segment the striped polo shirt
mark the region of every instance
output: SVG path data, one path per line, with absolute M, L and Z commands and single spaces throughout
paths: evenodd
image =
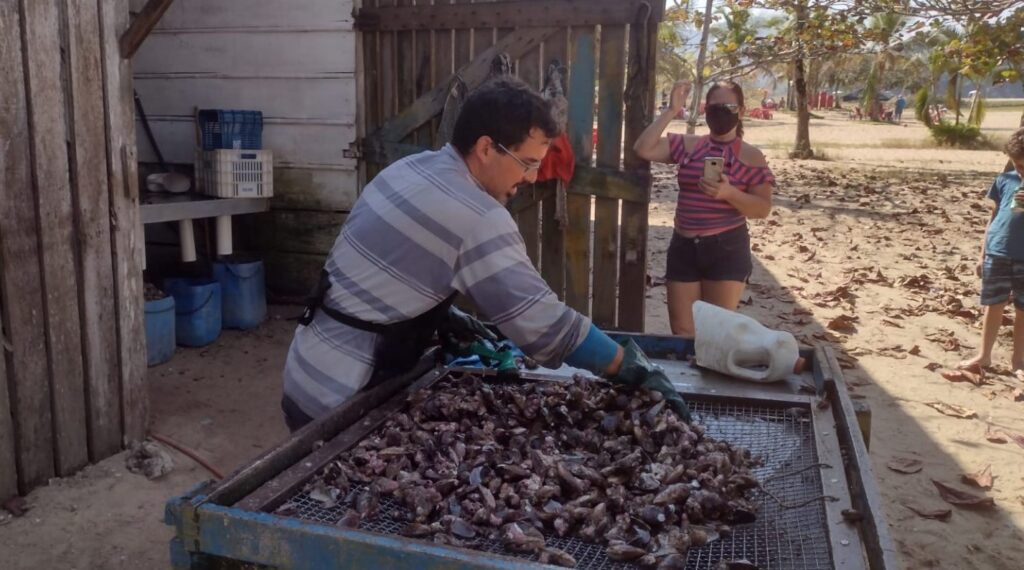
M 744 225 L 747 219 L 728 202 L 710 197 L 699 189 L 698 182 L 703 175 L 704 157 L 722 157 L 724 161 L 723 171 L 732 185 L 745 193 L 752 187 L 765 183 L 774 184 L 776 180 L 768 166 L 749 166 L 738 160 L 742 141 L 738 137 L 727 143 L 716 142 L 708 134 L 700 138 L 689 153 L 685 149 L 684 134 L 668 134 L 671 159 L 679 165 L 677 177 L 679 190 L 675 220 L 675 230 L 702 235 L 714 235 Z
M 345 314 L 374 323 L 393 323 L 421 315 L 458 290 L 473 300 L 483 315 L 528 354 L 546 366 L 556 367 L 583 342 L 591 321 L 560 302 L 530 262 L 520 233 L 508 210 L 484 191 L 472 177 L 461 155 L 449 144 L 439 151 L 428 151 L 404 159 L 383 170 L 365 188 L 344 225 L 325 263 L 332 284 L 324 303 Z M 349 398 L 368 383 L 374 366 L 374 351 L 379 335 L 346 326 L 318 311 L 310 325 L 298 327 L 289 350 L 283 375 L 284 391 L 305 413 L 317 418 Z

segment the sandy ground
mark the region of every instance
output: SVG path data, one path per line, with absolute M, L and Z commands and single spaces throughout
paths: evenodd
M 776 114 L 776 120 L 748 123 L 747 139 L 765 149 L 780 182 L 773 216 L 751 224 L 757 266 L 742 310 L 771 326 L 790 330 L 806 343 L 831 342 L 840 349 L 852 397 L 869 401 L 874 415 L 871 453 L 891 529 L 906 568 L 1019 568 L 1024 556 L 1024 448 L 987 441 L 986 429 L 1024 434 L 1024 407 L 1012 390 L 1024 386 L 1007 373 L 1010 327 L 1005 328 L 995 354 L 1002 373 L 987 374 L 982 385 L 949 382 L 928 366 L 949 366 L 969 355 L 979 342 L 978 280 L 972 274 L 989 206 L 983 194 L 1005 161 L 997 150 L 965 151 L 933 148 L 923 127 L 854 123 L 837 114 L 812 122 L 812 146 L 829 160 L 795 162 L 784 158 L 795 132 L 792 117 Z M 155 482 L 125 471 L 124 453 L 90 467 L 74 478 L 56 479 L 27 497 L 31 510 L 22 518 L 0 517 L 0 567 L 14 569 L 167 568 L 167 542 L 172 532 L 162 524 L 164 501 L 210 476 L 185 456 L 173 452 L 175 471 Z M 254 332 L 227 332 L 213 348 L 180 350 L 172 362 L 149 370 L 154 431 L 194 449 L 226 473 L 286 437 L 278 410 L 279 376 L 297 308 L 274 307 L 273 318 Z M 659 168 L 651 206 L 650 273 L 663 274 L 675 197 L 671 170 Z M 930 479 L 968 490 L 959 477 L 991 464 L 996 478 L 991 491 L 971 491 L 994 498 L 995 508 L 975 511 L 943 503 Z M 650 332 L 668 332 L 663 286 L 648 291 L 647 327 Z M 1018 122 L 1020 110 L 993 110 L 986 119 L 985 131 L 996 140 L 1004 139 Z M 949 417 L 924 404 L 935 401 L 959 405 L 977 413 L 971 420 Z M 921 518 L 905 506 L 952 509 L 948 522 Z M 896 458 L 920 459 L 922 471 L 903 475 L 885 466 Z M 829 324 L 842 315 L 856 318 L 849 328 Z

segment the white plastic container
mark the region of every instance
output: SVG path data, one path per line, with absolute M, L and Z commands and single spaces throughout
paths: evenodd
M 761 383 L 768 383 L 783 380 L 792 374 L 801 372 L 805 363 L 800 356 L 796 339 L 787 332 L 768 329 L 753 318 L 699 300 L 692 306 L 695 326 L 695 351 L 697 364 L 736 378 Z
M 198 191 L 207 195 L 225 198 L 267 198 L 273 196 L 273 153 L 269 150 L 242 150 L 220 149 L 208 151 L 197 151 L 195 173 Z

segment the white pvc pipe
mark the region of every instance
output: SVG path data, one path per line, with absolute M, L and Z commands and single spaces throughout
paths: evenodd
M 233 254 L 232 229 L 231 216 L 226 215 L 216 217 L 216 247 L 218 256 L 224 256 Z
M 181 262 L 193 262 L 197 259 L 194 233 L 191 219 L 179 220 L 179 232 L 181 252 Z

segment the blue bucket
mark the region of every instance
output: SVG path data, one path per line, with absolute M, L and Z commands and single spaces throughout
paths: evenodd
M 222 292 L 222 316 L 224 328 L 232 328 L 245 330 L 255 328 L 266 319 L 267 312 L 264 269 L 262 261 L 223 260 L 213 264 L 213 274 L 220 284 Z
M 216 340 L 220 333 L 222 324 L 221 307 L 221 291 L 219 282 L 211 279 L 195 278 L 170 278 L 165 281 L 164 290 L 174 297 L 176 318 L 176 340 L 179 345 L 194 347 L 206 346 Z
M 175 351 L 175 298 L 169 295 L 162 299 L 145 301 L 145 322 L 147 357 L 147 366 L 154 366 L 168 361 L 172 358 Z

